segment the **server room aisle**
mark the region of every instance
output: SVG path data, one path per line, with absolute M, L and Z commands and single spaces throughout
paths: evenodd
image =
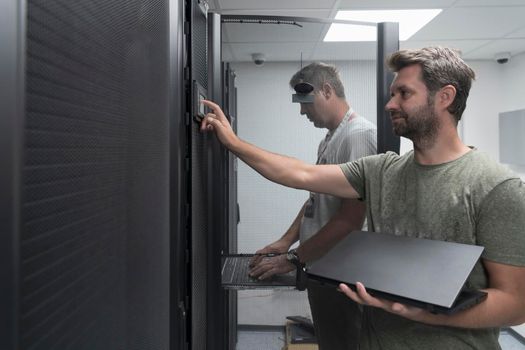
M 238 342 L 235 350 L 282 350 L 284 346 L 284 331 L 268 331 L 238 330 Z M 525 350 L 525 341 L 518 339 L 510 331 L 503 330 L 500 335 L 500 343 L 503 350 Z

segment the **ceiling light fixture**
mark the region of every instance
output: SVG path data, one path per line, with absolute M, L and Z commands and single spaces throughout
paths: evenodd
M 382 22 L 399 22 L 399 39 L 402 41 L 407 40 L 414 34 L 422 28 L 441 12 L 441 9 L 417 9 L 413 10 L 361 10 L 357 11 L 349 10 L 339 10 L 335 19 L 377 23 Z M 377 31 L 375 27 L 353 24 L 349 24 L 333 23 L 330 27 L 323 41 L 375 41 L 377 36 Z

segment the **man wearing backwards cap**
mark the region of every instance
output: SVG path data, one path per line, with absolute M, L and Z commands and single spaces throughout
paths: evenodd
M 313 63 L 299 70 L 290 80 L 290 85 L 296 92 L 292 97 L 292 101 L 300 104 L 300 113 L 308 118 L 316 127 L 329 129 L 325 138 L 319 145 L 317 164 L 337 164 L 349 162 L 376 153 L 376 130 L 373 124 L 357 114 L 346 101 L 344 90 L 336 67 L 320 63 Z M 318 258 L 330 249 L 348 233 L 362 228 L 365 216 L 365 206 L 357 200 L 342 199 L 328 195 L 311 193 L 290 227 L 281 238 L 258 251 L 251 263 L 250 275 L 262 279 L 294 270 L 297 266 Z M 321 350 L 357 349 L 361 313 L 357 304 L 351 301 L 333 288 L 313 284 L 308 286 L 308 295 L 317 337 Z M 299 247 L 284 254 L 296 240 L 300 240 Z M 262 257 L 269 253 L 281 253 L 274 257 Z M 335 309 L 338 316 L 334 317 Z

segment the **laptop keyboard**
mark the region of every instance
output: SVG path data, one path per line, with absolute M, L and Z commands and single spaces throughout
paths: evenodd
M 222 277 L 223 283 L 236 284 L 243 285 L 241 284 L 252 283 L 259 281 L 258 280 L 249 276 L 249 264 L 251 257 L 227 257 L 223 266 Z
M 296 284 L 295 271 L 280 275 L 276 275 L 264 280 L 259 280 L 248 275 L 250 270 L 249 263 L 252 257 L 253 256 L 229 256 L 224 258 L 222 269 L 222 283 L 223 287 L 228 288 L 240 289 L 244 288 L 285 287 L 295 287 Z

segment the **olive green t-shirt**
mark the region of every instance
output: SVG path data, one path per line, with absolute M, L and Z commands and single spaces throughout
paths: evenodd
M 485 247 L 482 258 L 500 263 L 525 267 L 525 185 L 518 176 L 492 160 L 485 154 L 474 149 L 456 160 L 438 165 L 420 165 L 414 160 L 413 151 L 401 156 L 391 152 L 363 158 L 357 161 L 340 165 L 349 182 L 367 204 L 368 231 L 388 233 L 398 235 L 480 245 Z M 360 349 L 499 349 L 499 328 L 481 329 L 468 329 L 429 325 L 412 321 L 376 308 L 365 307 Z M 479 261 L 467 281 L 467 287 L 479 289 L 488 287 L 487 274 Z

